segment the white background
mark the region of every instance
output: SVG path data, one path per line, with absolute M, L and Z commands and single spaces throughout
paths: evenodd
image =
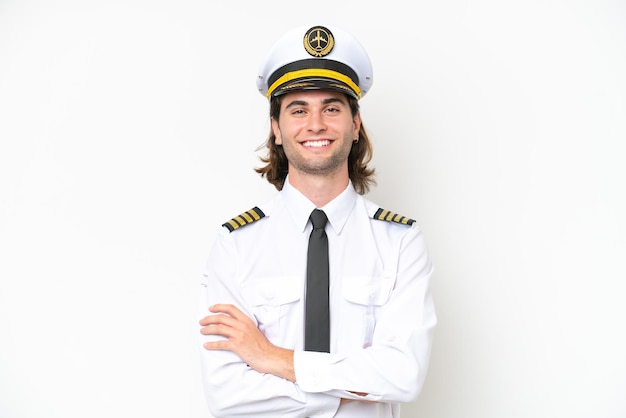
M 221 222 L 269 198 L 275 190 L 252 170 L 259 165 L 257 149 L 268 133 L 267 101 L 255 91 L 256 68 L 269 46 L 283 31 L 302 24 L 336 24 L 354 33 L 368 49 L 376 70 L 373 89 L 361 102 L 364 122 L 374 140 L 378 186 L 368 197 L 385 207 L 416 219 L 425 232 L 436 270 L 433 286 L 439 317 L 430 371 L 421 397 L 403 409 L 403 417 L 454 418 L 622 418 L 626 416 L 626 309 L 624 283 L 626 276 L 626 151 L 626 4 L 621 0 L 461 1 L 319 1 L 304 3 L 285 1 L 140 0 L 84 1 L 0 0 L 0 418 L 208 417 L 200 384 L 196 342 L 196 291 L 210 243 Z

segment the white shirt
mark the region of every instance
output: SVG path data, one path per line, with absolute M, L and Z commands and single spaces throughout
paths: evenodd
M 218 418 L 237 416 L 256 417 L 399 418 L 399 403 L 412 401 L 421 390 L 427 371 L 436 316 L 429 285 L 433 270 L 421 231 L 415 223 L 407 225 L 372 218 L 379 207 L 355 192 L 351 183 L 342 194 L 322 208 L 329 219 L 326 227 L 329 243 L 331 353 L 304 352 L 304 305 L 308 238 L 312 227 L 308 218 L 315 205 L 289 184 L 288 178 L 284 187 L 267 205 L 259 206 L 265 217 L 232 231 L 222 228 L 211 249 L 201 287 L 200 316 L 206 316 L 208 307 L 217 303 L 232 303 L 249 315 L 268 339 L 275 345 L 294 350 L 295 383 L 272 375 L 261 374 L 249 367 L 233 352 L 201 349 L 204 388 L 210 412 Z M 360 400 L 339 406 L 341 397 Z M 218 336 L 201 336 L 201 342 L 223 338 Z M 364 398 L 349 391 L 368 393 Z

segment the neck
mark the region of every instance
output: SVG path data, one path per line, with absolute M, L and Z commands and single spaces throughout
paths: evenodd
M 326 175 L 317 176 L 295 172 L 290 171 L 288 179 L 290 185 L 298 190 L 319 208 L 324 206 L 344 191 L 349 184 L 349 178 L 346 169 L 346 173 L 338 173 L 332 176 Z

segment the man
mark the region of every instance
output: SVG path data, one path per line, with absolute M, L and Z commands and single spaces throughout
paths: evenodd
M 360 117 L 359 100 L 372 85 L 372 68 L 365 50 L 351 35 L 337 28 L 318 26 L 291 30 L 273 46 L 260 68 L 257 87 L 270 101 L 271 130 L 267 143 L 269 153 L 257 171 L 280 191 L 268 204 L 256 207 L 225 223 L 212 248 L 201 287 L 201 326 L 203 383 L 210 411 L 216 417 L 334 417 L 340 418 L 399 417 L 400 403 L 412 401 L 420 392 L 427 371 L 436 316 L 429 286 L 432 269 L 421 232 L 414 220 L 386 211 L 363 197 L 372 183 L 374 170 L 367 167 L 373 149 Z

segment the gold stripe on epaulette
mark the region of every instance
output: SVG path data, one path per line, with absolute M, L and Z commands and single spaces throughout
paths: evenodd
M 233 218 L 225 223 L 221 225 L 226 228 L 231 232 L 239 228 L 252 223 L 259 220 L 265 216 L 265 215 L 258 206 L 251 209 Z
M 379 208 L 376 212 L 373 217 L 374 219 L 397 223 L 407 225 L 411 225 L 416 221 L 406 217 L 389 211 L 385 209 Z

